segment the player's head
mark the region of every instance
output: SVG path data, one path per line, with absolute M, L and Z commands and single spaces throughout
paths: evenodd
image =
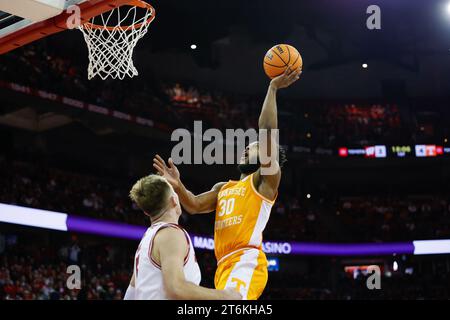
M 252 142 L 245 148 L 242 154 L 238 165 L 238 169 L 241 174 L 245 174 L 247 175 L 257 171 L 260 167 L 259 152 L 259 146 L 258 142 Z M 279 145 L 279 159 L 278 161 L 281 168 L 287 160 L 285 150 Z
M 260 166 L 260 164 L 258 152 L 259 148 L 258 147 L 258 142 L 252 142 L 246 147 L 241 155 L 241 157 L 238 166 L 238 170 L 243 174 L 250 174 L 258 170 Z
M 139 208 L 143 210 L 146 215 L 153 219 L 159 218 L 167 212 L 174 210 L 177 216 L 181 215 L 181 208 L 177 194 L 174 191 L 172 187 L 165 178 L 155 174 L 151 174 L 140 179 L 134 184 L 130 192 L 130 197 L 136 204 Z

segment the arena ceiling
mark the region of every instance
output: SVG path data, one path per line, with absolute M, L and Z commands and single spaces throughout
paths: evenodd
M 375 2 L 381 8 L 381 30 L 368 30 L 366 26 L 368 6 L 375 3 L 371 0 L 344 1 L 340 0 L 288 0 L 270 1 L 266 0 L 244 1 L 233 0 L 223 1 L 194 0 L 189 1 L 155 0 L 151 3 L 157 9 L 157 16 L 148 33 L 140 42 L 135 51 L 135 60 L 140 72 L 171 82 L 179 81 L 196 84 L 203 87 L 243 93 L 263 93 L 268 81 L 262 70 L 262 59 L 268 48 L 277 43 L 288 43 L 297 47 L 304 58 L 303 83 L 286 94 L 298 97 L 349 98 L 383 97 L 389 95 L 446 96 L 450 90 L 450 14 L 446 13 L 447 0 L 379 0 Z M 49 44 L 87 63 L 87 52 L 81 35 L 77 30 L 53 36 L 48 40 Z M 363 63 L 369 64 L 367 69 L 361 69 Z M 192 44 L 197 46 L 196 50 L 191 49 Z
M 259 92 L 265 88 L 266 79 L 261 69 L 262 58 L 266 50 L 276 43 L 291 43 L 301 51 L 305 62 L 305 83 L 303 89 L 291 94 L 302 96 L 316 96 L 345 97 L 349 96 L 376 97 L 386 95 L 386 91 L 396 91 L 401 95 L 403 90 L 416 95 L 440 95 L 450 91 L 450 16 L 444 11 L 447 1 L 441 0 L 380 0 L 375 3 L 381 8 L 381 30 L 368 30 L 366 26 L 368 15 L 365 10 L 375 2 L 367 0 L 350 1 L 332 0 L 300 1 L 289 0 L 275 1 L 176 1 L 156 1 L 158 9 L 158 18 L 150 31 L 150 40 L 142 44 L 150 50 L 150 60 L 138 55 L 156 74 L 170 79 L 179 77 L 186 81 L 196 81 L 232 91 L 247 92 Z M 370 65 L 366 71 L 361 69 L 362 62 Z M 191 44 L 197 44 L 197 50 L 190 50 Z M 153 64 L 164 59 L 164 64 Z M 436 93 L 438 85 L 442 91 Z

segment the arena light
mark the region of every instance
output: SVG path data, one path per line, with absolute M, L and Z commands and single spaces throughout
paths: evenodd
M 363 63 L 362 66 L 362 68 L 367 69 L 368 68 L 368 64 L 367 63 Z
M 414 247 L 414 255 L 418 255 L 439 254 L 449 254 L 450 252 L 450 240 L 446 239 L 444 240 L 425 240 L 413 241 Z
M 0 204 L 0 222 L 8 223 L 41 228 L 64 231 L 67 231 L 67 227 L 66 222 L 67 218 L 67 214 L 38 209 L 29 208 L 25 207 L 4 204 Z
M 405 268 L 405 274 L 413 275 L 412 274 L 414 273 L 414 269 L 411 267 L 407 268 Z
M 263 251 L 267 254 L 294 255 L 341 256 L 373 256 L 399 254 L 412 254 L 416 255 L 431 254 L 450 254 L 450 239 L 443 240 L 427 240 L 387 243 L 325 243 L 278 241 L 264 241 L 262 245 Z M 63 213 L 5 204 L 0 204 L 0 222 L 64 231 L 86 233 L 139 241 L 147 229 L 146 227 L 104 220 L 76 216 Z M 195 248 L 199 249 L 214 250 L 214 239 L 209 236 L 190 234 Z
M 393 266 L 393 271 L 397 271 L 398 269 L 398 265 L 397 261 L 394 261 Z
M 268 271 L 270 272 L 274 272 L 279 271 L 280 268 L 279 263 L 279 259 L 277 258 L 269 258 L 267 259 L 268 263 Z
M 132 225 L 128 224 L 102 220 L 83 217 L 75 216 L 68 216 L 67 221 L 67 230 L 70 231 L 94 234 L 104 236 L 114 237 L 121 238 L 125 238 L 131 240 L 140 240 L 143 236 L 147 228 L 140 226 Z
M 449 1 L 446 6 L 446 12 L 449 16 L 450 14 L 450 1 Z
M 197 49 L 197 45 L 195 44 L 191 44 L 190 48 L 193 50 Z

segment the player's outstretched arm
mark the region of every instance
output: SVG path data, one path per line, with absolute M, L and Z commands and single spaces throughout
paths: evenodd
M 184 266 L 184 259 L 189 248 L 186 241 L 185 234 L 180 229 L 172 228 L 166 228 L 158 232 L 155 238 L 152 253 L 156 259 L 160 262 L 163 278 L 164 286 L 167 294 L 171 299 L 188 300 L 239 300 L 243 298 L 239 293 L 233 290 L 216 290 L 198 286 L 190 282 L 186 281 L 183 268 Z
M 266 170 L 258 170 L 253 177 L 254 184 L 262 195 L 270 199 L 274 199 L 278 189 L 281 178 L 281 171 L 277 160 L 275 156 L 278 148 L 276 141 L 272 137 L 272 130 L 278 129 L 277 105 L 276 96 L 278 89 L 285 88 L 289 86 L 293 83 L 298 80 L 301 73 L 301 68 L 292 71 L 289 66 L 283 74 L 271 80 L 262 108 L 258 123 L 259 129 L 266 130 L 266 136 L 260 133 L 260 137 L 266 140 L 260 141 L 259 149 L 260 153 L 261 168 Z
M 217 195 L 220 189 L 225 183 L 221 182 L 214 185 L 212 189 L 199 195 L 195 195 L 187 189 L 181 181 L 179 171 L 170 157 L 167 163 L 157 154 L 153 160 L 153 166 L 157 171 L 157 173 L 167 179 L 167 181 L 171 184 L 178 196 L 182 206 L 188 213 L 193 214 L 208 213 L 214 211 L 216 207 Z

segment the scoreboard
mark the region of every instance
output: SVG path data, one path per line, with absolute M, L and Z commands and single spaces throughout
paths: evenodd
M 377 158 L 392 158 L 415 157 L 419 158 L 447 156 L 450 155 L 450 147 L 445 147 L 440 145 L 430 144 L 420 144 L 416 145 L 393 145 L 389 146 L 385 145 L 373 145 L 354 148 L 346 147 L 340 147 L 338 150 L 338 157 L 354 157 Z
M 431 145 L 415 145 L 415 151 L 416 157 L 435 157 L 439 155 L 443 155 L 445 149 L 441 146 Z
M 395 156 L 400 157 L 408 157 L 413 156 L 413 151 L 414 151 L 411 146 L 407 145 L 394 145 L 396 146 L 391 146 L 391 151 Z

